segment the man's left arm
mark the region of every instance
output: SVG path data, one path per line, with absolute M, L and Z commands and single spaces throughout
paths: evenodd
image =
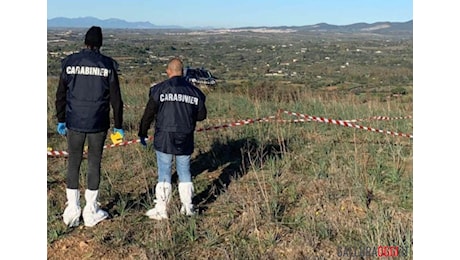
M 110 82 L 110 100 L 113 111 L 114 121 L 114 128 L 121 129 L 122 129 L 123 119 L 123 104 L 120 87 L 118 75 L 118 74 L 115 68 L 112 72 L 112 74 Z
M 55 104 L 56 114 L 57 121 L 60 123 L 65 123 L 66 121 L 66 102 L 67 88 L 64 75 L 64 72 L 61 72 L 61 73 L 56 94 Z
M 204 95 L 201 102 L 199 103 L 198 108 L 197 121 L 203 121 L 207 116 L 207 111 L 205 103 L 206 99 Z

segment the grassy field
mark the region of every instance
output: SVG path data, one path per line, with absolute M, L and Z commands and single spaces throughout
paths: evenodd
M 92 228 L 83 227 L 67 228 L 62 221 L 62 214 L 65 207 L 65 177 L 67 162 L 64 157 L 49 157 L 47 177 L 48 196 L 47 243 L 48 259 L 349 259 L 351 255 L 372 259 L 383 246 L 398 246 L 400 259 L 412 259 L 413 231 L 413 142 L 411 138 L 312 121 L 295 123 L 284 121 L 300 118 L 282 113 L 278 114 L 279 109 L 315 116 L 341 120 L 366 119 L 353 124 L 401 133 L 411 134 L 413 130 L 412 118 L 394 119 L 413 114 L 412 86 L 406 88 L 408 93 L 400 96 L 392 96 L 311 89 L 286 82 L 269 89 L 262 84 L 247 88 L 239 84 L 230 92 L 221 87 L 207 93 L 208 118 L 198 124 L 198 129 L 229 124 L 233 126 L 195 133 L 196 148 L 192 158 L 192 172 L 195 189 L 194 202 L 200 213 L 191 218 L 179 215 L 180 203 L 177 188 L 177 178 L 173 177 L 173 195 L 169 210 L 171 219 L 164 221 L 155 221 L 143 216 L 146 210 L 154 206 L 152 189 L 156 183 L 156 160 L 152 149 L 143 149 L 137 144 L 109 148 L 104 151 L 101 176 L 100 197 L 101 206 L 111 217 Z M 125 141 L 137 139 L 138 124 L 147 101 L 148 85 L 130 83 L 121 85 L 125 105 Z M 48 146 L 55 150 L 67 150 L 65 139 L 56 133 L 54 102 L 57 78 L 50 78 L 48 82 Z M 278 121 L 258 122 L 236 126 L 231 124 L 239 120 L 263 118 L 278 115 Z M 85 160 L 81 168 L 80 191 L 85 190 L 87 165 Z M 375 116 L 387 116 L 394 120 L 368 119 Z

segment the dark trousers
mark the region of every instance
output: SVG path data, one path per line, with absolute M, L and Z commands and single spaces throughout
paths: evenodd
M 107 136 L 107 131 L 92 133 L 86 133 L 74 131 L 70 129 L 67 129 L 68 159 L 68 165 L 66 183 L 68 189 L 79 189 L 79 184 L 80 168 L 82 161 L 85 142 L 86 138 L 88 141 L 88 150 L 87 159 L 88 163 L 87 182 L 87 189 L 94 190 L 98 190 L 100 182 L 100 169 L 104 143 Z

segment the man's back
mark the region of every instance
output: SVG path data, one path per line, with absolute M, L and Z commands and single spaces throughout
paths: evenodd
M 86 48 L 77 53 L 72 54 L 66 57 L 62 62 L 62 72 L 57 95 L 64 95 L 64 88 L 65 92 L 67 105 L 66 111 L 67 125 L 69 129 L 86 132 L 96 132 L 106 130 L 110 127 L 110 110 L 111 88 L 117 90 L 113 94 L 118 97 L 118 103 L 122 102 L 119 93 L 119 84 L 117 72 L 117 68 L 118 64 L 111 58 L 101 54 L 98 49 L 94 49 Z
M 190 133 L 194 131 L 196 125 L 196 121 L 200 121 L 206 119 L 205 95 L 197 88 L 188 82 L 183 77 L 177 76 L 169 79 L 151 88 L 150 94 L 155 102 L 158 106 L 158 113 L 156 121 L 156 131 Z
M 168 79 L 150 88 L 149 99 L 140 122 L 138 136 L 142 139 L 141 144 L 146 145 L 144 139 L 146 136 L 151 123 L 155 120 L 154 147 L 156 151 L 168 154 L 181 155 L 189 155 L 193 152 L 194 146 L 194 133 L 196 122 L 206 119 L 207 113 L 205 102 L 206 98 L 203 92 L 188 82 L 183 76 L 183 65 L 181 60 L 177 58 L 173 58 L 168 64 L 166 71 Z

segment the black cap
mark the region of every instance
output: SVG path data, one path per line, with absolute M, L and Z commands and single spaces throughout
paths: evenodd
M 95 47 L 101 47 L 102 45 L 103 38 L 102 34 L 102 30 L 101 27 L 96 26 L 92 26 L 87 32 L 85 38 L 85 42 L 83 42 L 87 45 Z

